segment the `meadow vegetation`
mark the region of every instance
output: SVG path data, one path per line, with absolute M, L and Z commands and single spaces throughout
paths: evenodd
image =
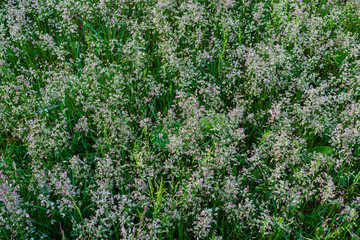
M 360 239 L 360 233 L 360 37 L 360 1 L 302 0 L 18 0 L 1 0 L 0 5 L 0 239 L 206 239 L 219 240 L 252 239 Z

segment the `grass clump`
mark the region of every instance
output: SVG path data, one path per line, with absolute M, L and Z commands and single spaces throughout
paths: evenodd
M 360 82 L 359 1 L 290 0 L 286 1 L 177 0 L 145 1 L 122 0 L 118 1 L 39 0 L 19 1 L 0 1 L 0 239 L 297 239 L 359 239 L 360 173 Z

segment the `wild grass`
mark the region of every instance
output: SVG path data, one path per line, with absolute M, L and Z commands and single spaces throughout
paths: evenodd
M 0 2 L 0 237 L 4 239 L 286 239 L 360 239 L 359 207 L 360 203 L 360 38 L 360 1 L 288 0 L 284 1 L 232 0 L 100 0 L 10 0 Z

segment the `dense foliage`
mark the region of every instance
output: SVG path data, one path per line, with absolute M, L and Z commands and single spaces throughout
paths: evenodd
M 360 239 L 359 207 L 360 203 L 360 1 L 288 0 L 279 1 L 251 0 L 7 0 L 0 3 L 0 239 L 273 239 Z

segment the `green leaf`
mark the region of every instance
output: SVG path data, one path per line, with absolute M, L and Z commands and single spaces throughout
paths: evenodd
M 154 145 L 160 149 L 165 149 L 167 144 L 169 143 L 169 138 L 167 133 L 165 133 L 164 128 L 164 124 L 161 124 L 154 128 L 154 129 L 151 133 L 151 141 Z M 174 123 L 171 127 L 170 125 L 171 132 L 177 134 L 181 125 L 180 123 Z
M 169 143 L 168 134 L 167 134 L 163 132 L 164 124 L 160 124 L 153 130 L 151 134 L 152 136 L 151 142 L 159 148 L 161 149 L 165 149 L 166 145 L 167 144 Z
M 333 150 L 332 147 L 328 146 L 318 146 L 320 147 L 316 147 L 309 149 L 308 150 L 309 153 L 315 153 L 313 152 L 320 153 L 325 156 L 327 155 L 331 155 L 333 154 Z
M 203 132 L 208 133 L 212 133 L 213 131 L 212 129 L 215 127 L 220 125 L 221 126 L 225 124 L 225 116 L 226 115 L 222 114 L 218 116 L 206 117 L 201 120 L 202 130 Z

